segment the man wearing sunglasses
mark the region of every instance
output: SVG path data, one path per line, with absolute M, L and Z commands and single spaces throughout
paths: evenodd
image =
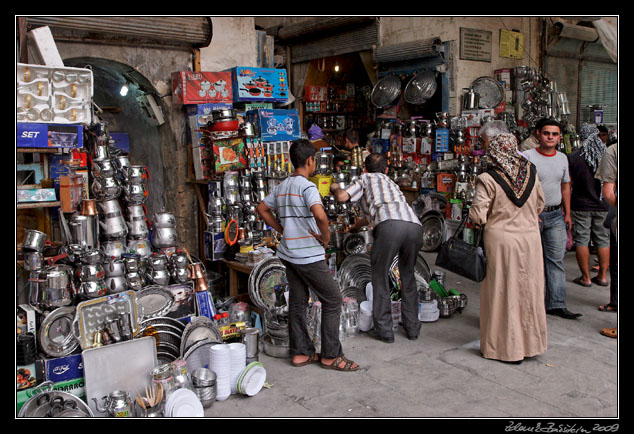
M 572 227 L 570 208 L 571 190 L 568 161 L 567 156 L 556 149 L 561 137 L 561 127 L 557 121 L 550 119 L 539 121 L 536 131 L 539 144 L 536 148 L 524 151 L 524 155 L 537 167 L 538 176 L 544 190 L 545 204 L 544 210 L 539 216 L 544 259 L 545 279 L 545 302 L 547 313 L 567 319 L 576 319 L 582 315 L 570 312 L 566 306 L 566 279 L 564 265 L 564 257 L 566 252 L 567 230 Z

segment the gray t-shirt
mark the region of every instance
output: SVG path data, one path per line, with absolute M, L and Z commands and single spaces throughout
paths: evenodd
M 561 184 L 570 182 L 568 160 L 565 154 L 558 151 L 553 155 L 549 156 L 541 153 L 538 148 L 522 151 L 527 159 L 533 163 L 537 167 L 538 176 L 544 192 L 545 202 L 546 207 L 561 205 L 562 200 L 561 189 Z
M 298 264 L 308 264 L 325 259 L 325 251 L 321 243 L 309 232 L 320 233 L 310 207 L 316 204 L 322 205 L 322 200 L 316 184 L 301 176 L 290 176 L 271 191 L 264 201 L 269 208 L 275 209 L 278 214 L 284 233 L 277 250 L 277 256 L 291 263 Z

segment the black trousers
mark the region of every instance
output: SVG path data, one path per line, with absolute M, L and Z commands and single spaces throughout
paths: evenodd
M 372 280 L 373 290 L 373 313 L 374 327 L 380 336 L 389 338 L 394 336 L 391 308 L 389 274 L 389 270 L 394 258 L 398 253 L 399 259 L 399 270 L 401 282 L 401 313 L 402 323 L 407 335 L 413 337 L 418 336 L 421 325 L 418 319 L 418 294 L 414 271 L 418 253 L 423 244 L 423 231 L 420 225 L 409 222 L 397 220 L 387 220 L 377 225 L 372 232 L 374 240 L 371 251 Z
M 325 358 L 334 358 L 343 355 L 342 347 L 339 338 L 339 329 L 341 313 L 342 295 L 337 283 L 332 277 L 328 266 L 325 260 L 309 264 L 293 264 L 283 260 L 282 261 L 286 268 L 286 275 L 289 286 L 289 342 L 291 355 L 306 355 L 311 356 L 316 352 L 307 328 L 307 311 L 310 286 L 321 303 L 321 356 Z

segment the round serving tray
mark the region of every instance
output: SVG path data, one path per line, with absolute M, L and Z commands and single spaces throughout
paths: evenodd
M 39 345 L 43 352 L 52 357 L 63 357 L 72 353 L 80 344 L 79 340 L 73 335 L 73 323 L 76 313 L 76 308 L 72 306 L 57 308 L 44 319 L 40 327 L 39 336 Z

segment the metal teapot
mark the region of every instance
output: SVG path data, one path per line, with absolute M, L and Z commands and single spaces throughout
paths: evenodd
M 101 398 L 103 404 L 102 406 L 96 398 L 92 398 L 95 403 L 97 411 L 101 413 L 107 414 L 111 417 L 133 417 L 132 410 L 132 401 L 129 395 L 126 391 L 119 390 L 115 390 L 108 395 Z

